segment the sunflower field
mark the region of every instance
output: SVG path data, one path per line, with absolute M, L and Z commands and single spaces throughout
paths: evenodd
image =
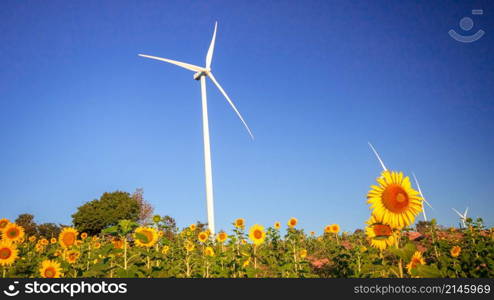
M 365 230 L 358 230 L 351 234 L 342 232 L 338 224 L 326 225 L 323 234 L 318 236 L 313 232 L 306 233 L 300 228 L 296 217 L 287 221 L 287 229 L 282 231 L 280 221 L 266 227 L 257 224 L 247 228 L 243 218 L 234 219 L 230 233 L 222 231 L 214 235 L 206 229 L 195 224 L 182 229 L 167 230 L 160 216 L 155 216 L 150 224 L 143 225 L 127 220 L 120 220 L 116 225 L 105 229 L 98 235 L 91 236 L 72 227 L 65 227 L 57 237 L 27 236 L 22 227 L 5 219 L 0 219 L 0 270 L 3 278 L 89 278 L 127 278 L 131 277 L 150 278 L 166 277 L 185 278 L 330 278 L 425 277 L 464 277 L 477 278 L 494 277 L 494 228 L 486 229 L 481 219 L 473 220 L 467 218 L 465 228 L 442 228 L 433 221 L 413 230 L 415 218 L 423 210 L 423 200 L 418 192 L 411 186 L 409 178 L 398 172 L 384 171 L 377 179 L 377 185 L 373 185 L 367 196 L 370 211 Z

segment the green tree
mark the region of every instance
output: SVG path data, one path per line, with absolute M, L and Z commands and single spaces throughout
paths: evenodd
M 47 238 L 51 238 L 53 237 L 58 238 L 59 235 L 61 231 L 61 227 L 53 223 L 44 223 L 39 225 L 38 224 L 37 228 L 39 236 L 41 236 Z
M 99 198 L 86 203 L 78 208 L 77 212 L 72 215 L 74 226 L 81 232 L 86 232 L 90 234 L 97 234 L 109 226 L 112 226 L 117 224 L 119 220 L 126 219 L 136 221 L 139 219 L 140 206 L 138 201 L 126 192 L 117 191 L 110 193 L 105 193 Z
M 26 235 L 28 236 L 37 235 L 37 226 L 35 222 L 34 221 L 34 217 L 32 214 L 24 213 L 25 214 L 20 214 L 16 220 L 15 221 L 16 224 L 23 227 Z

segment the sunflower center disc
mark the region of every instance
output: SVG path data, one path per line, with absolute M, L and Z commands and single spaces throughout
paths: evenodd
M 75 240 L 75 234 L 73 233 L 66 233 L 63 237 L 63 241 L 67 246 L 71 246 L 70 245 L 74 244 Z
M 53 278 L 55 275 L 55 270 L 52 268 L 47 268 L 45 271 L 45 277 L 48 278 Z
M 378 237 L 381 236 L 386 236 L 386 237 L 391 235 L 391 228 L 387 225 L 377 225 L 377 224 L 373 226 L 374 232 Z
M 407 200 L 406 197 L 407 196 L 402 193 L 398 193 L 396 197 L 397 201 L 397 202 L 401 203 Z
M 258 230 L 257 229 L 254 233 L 254 237 L 257 239 L 261 239 L 262 237 L 262 232 Z
M 153 236 L 151 232 L 147 231 L 143 231 L 142 234 L 146 236 L 147 240 L 147 243 L 151 242 L 153 240 Z
M 11 255 L 11 250 L 7 248 L 3 248 L 1 249 L 0 250 L 0 259 L 8 259 Z
M 396 184 L 390 184 L 384 191 L 382 195 L 383 205 L 389 210 L 394 213 L 400 213 L 406 210 L 409 204 L 409 200 L 408 195 L 404 189 L 400 185 Z

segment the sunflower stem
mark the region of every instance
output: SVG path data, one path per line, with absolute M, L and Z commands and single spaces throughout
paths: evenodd
M 91 246 L 89 243 L 88 250 L 88 257 L 86 266 L 86 270 L 89 271 L 90 262 L 91 254 Z
M 256 279 L 257 277 L 257 257 L 256 253 L 257 245 L 254 244 L 254 250 L 253 248 L 254 252 L 253 251 L 254 255 L 254 268 L 256 271 Z
M 127 270 L 127 240 L 125 236 L 124 241 L 124 270 Z
M 400 278 L 404 278 L 402 263 L 402 259 L 400 257 L 398 264 L 399 276 Z
M 148 252 L 147 259 L 147 268 L 149 271 L 151 267 L 150 263 L 150 259 L 149 254 Z

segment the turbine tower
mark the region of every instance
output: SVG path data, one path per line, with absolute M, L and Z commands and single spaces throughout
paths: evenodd
M 235 105 L 215 78 L 211 70 L 211 66 L 215 43 L 217 27 L 217 22 L 215 22 L 214 30 L 211 42 L 205 60 L 205 67 L 201 67 L 194 65 L 169 59 L 143 54 L 139 54 L 139 56 L 170 63 L 194 72 L 193 79 L 200 81 L 201 87 L 202 109 L 203 132 L 204 150 L 205 174 L 206 197 L 207 203 L 208 229 L 209 228 L 213 237 L 215 233 L 214 203 L 213 196 L 212 165 L 211 158 L 208 112 L 206 90 L 206 77 L 210 79 L 223 95 L 231 106 L 247 130 L 251 138 L 255 139 L 249 127 Z

